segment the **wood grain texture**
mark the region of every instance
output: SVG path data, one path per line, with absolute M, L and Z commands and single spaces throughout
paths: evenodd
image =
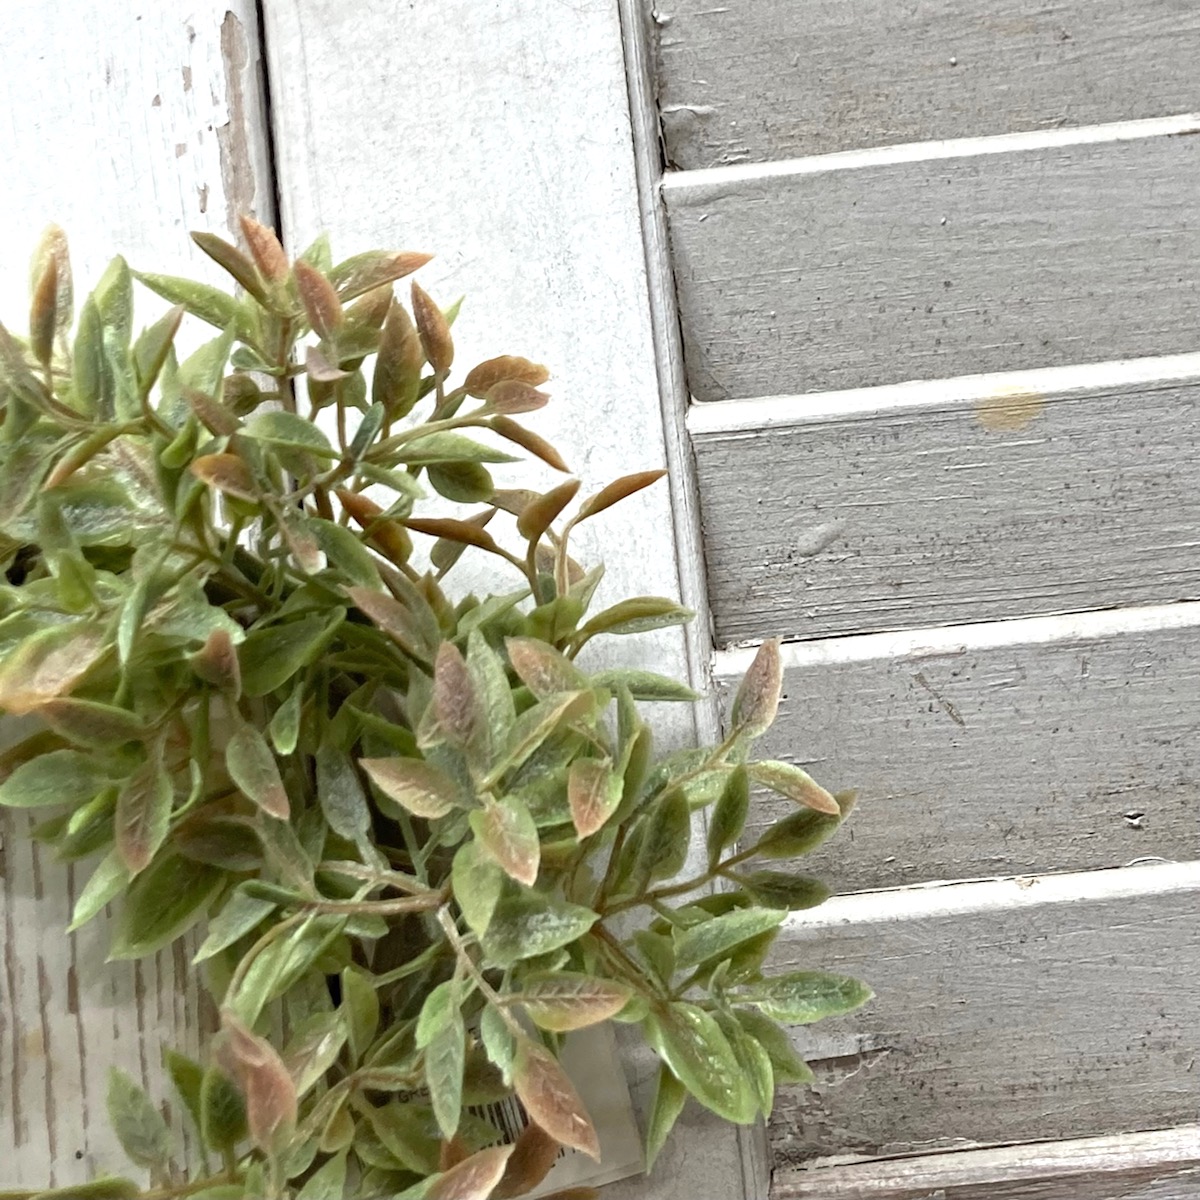
M 1191 982 L 1200 968 L 1200 926 L 1195 919 L 1200 867 L 1188 864 L 975 884 L 842 898 L 788 923 L 773 952 L 772 970 L 826 968 L 860 976 L 874 988 L 877 998 L 856 1015 L 793 1030 L 793 1041 L 812 1060 L 818 1079 L 812 1087 L 783 1089 L 772 1121 L 772 1143 L 783 1165 L 835 1154 L 890 1155 L 982 1144 L 1099 1136 L 1185 1124 L 1194 1118 L 1200 1098 L 1200 997 Z
M 1200 709 L 1200 604 L 1142 613 L 1140 623 L 1116 613 L 1022 621 L 917 635 L 900 645 L 891 637 L 851 638 L 785 652 L 784 698 L 775 724 L 758 745 L 759 756 L 799 762 L 831 790 L 858 788 L 859 802 L 843 833 L 797 865 L 844 892 L 935 881 L 1121 866 L 1138 859 L 1200 860 L 1200 826 L 1196 813 L 1200 760 L 1195 747 L 1196 714 Z M 794 805 L 765 793 L 755 801 L 743 843 L 751 845 L 770 823 L 794 811 Z M 718 686 L 727 707 L 742 668 L 741 655 Z
M 832 1167 L 778 1171 L 773 1181 L 772 1200 L 1059 1200 L 1066 1195 L 1075 1200 L 1193 1200 L 1200 1192 L 1200 1125 L 1191 1125 L 1172 1129 L 1105 1137 L 960 1151 L 901 1159 L 868 1161 Z
M 703 401 L 848 388 L 900 381 L 1172 353 L 1195 349 L 1200 293 L 1188 264 L 1200 258 L 1200 228 L 1192 198 L 1200 187 L 1200 137 L 1166 136 L 780 173 L 714 173 L 696 181 L 677 174 L 665 189 L 676 264 L 690 388 Z
M 1185 112 L 1200 107 L 1194 64 L 1200 45 L 1200 15 L 1188 0 L 1063 0 L 1049 5 L 1041 0 L 916 0 L 903 4 L 871 0 L 662 0 L 659 9 L 658 70 L 663 129 L 670 162 L 684 169 L 788 158 L 866 146 L 1115 121 Z
M 328 227 L 338 255 L 387 244 L 435 252 L 439 257 L 420 273 L 422 285 L 444 302 L 468 294 L 454 331 L 457 363 L 464 368 L 497 353 L 522 353 L 550 366 L 553 404 L 529 423 L 559 446 L 586 489 L 667 461 L 619 11 L 613 0 L 511 0 L 501 6 L 456 0 L 437 5 L 400 5 L 384 0 L 348 5 L 332 0 L 273 0 L 265 9 L 285 235 L 294 247 Z M 623 516 L 588 521 L 571 541 L 582 562 L 604 559 L 607 571 L 598 605 L 639 593 L 679 594 L 680 585 L 671 492 L 662 484 L 622 506 Z M 605 1197 L 730 1200 L 750 1195 L 736 1130 L 698 1114 L 649 1177 L 607 1186 Z M 683 634 L 669 629 L 611 647 L 610 659 L 686 676 L 688 665 Z M 659 724 L 665 742 L 694 742 L 696 714 L 678 705 Z M 626 1067 L 643 1110 L 652 1098 L 655 1068 L 646 1057 L 626 1056 Z M 495 590 L 499 579 L 491 561 L 464 575 L 458 584 Z M 414 66 L 413 47 L 433 47 L 428 68 Z M 498 479 L 534 487 L 525 468 Z
M 1200 499 L 1193 469 L 1200 446 L 1200 384 L 1169 380 L 1037 394 L 997 385 L 992 399 L 962 381 L 962 399 L 871 407 L 869 394 L 844 411 L 812 401 L 813 415 L 804 417 L 804 401 L 793 402 L 796 420 L 769 430 L 699 431 L 694 438 L 716 636 L 719 644 L 774 635 L 805 638 L 1200 598 Z M 954 397 L 955 380 L 941 389 Z
M 188 229 L 226 230 L 231 213 L 249 210 L 272 219 L 254 4 L 247 0 L 130 6 L 117 0 L 86 0 L 72 5 L 68 21 L 59 7 L 21 0 L 5 9 L 7 69 L 0 78 L 0 108 L 6 169 L 0 212 L 6 239 L 0 250 L 0 314 L 16 331 L 25 329 L 27 261 L 41 229 L 52 219 L 65 227 L 71 242 L 77 303 L 114 253 L 123 252 L 134 266 L 219 280 L 221 274 L 188 241 Z M 104 1106 L 109 1066 L 117 1065 L 149 1084 L 156 1098 L 164 1099 L 159 1048 L 166 1043 L 194 1053 L 201 1005 L 183 946 L 140 964 L 104 964 L 111 922 L 103 916 L 72 939 L 62 934 L 92 863 L 69 868 L 29 843 L 27 814 L 0 813 L 0 1141 L 0 1188 L 63 1185 L 130 1169 L 109 1128 Z M 139 318 L 147 323 L 166 306 L 143 292 L 137 299 Z M 204 336 L 185 329 L 184 339 Z

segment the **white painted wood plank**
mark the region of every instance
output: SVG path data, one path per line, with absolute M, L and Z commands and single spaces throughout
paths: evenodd
M 1050 5 L 1040 0 L 921 0 L 905 4 L 870 0 L 660 0 L 659 9 L 659 83 L 664 133 L 671 162 L 686 168 L 823 153 L 850 147 L 1156 116 L 1195 108 L 1198 96 L 1193 62 L 1200 47 L 1200 16 L 1187 0 L 1064 0 Z
M 805 400 L 791 405 L 797 421 L 770 430 L 703 431 L 694 438 L 717 642 L 778 635 L 805 638 L 1200 598 L 1200 501 L 1195 468 L 1200 444 L 1200 384 L 1168 377 L 1160 381 L 1039 394 L 997 379 L 989 396 L 967 381 L 941 383 L 934 403 L 871 406 L 869 397 L 823 416 L 819 399 L 812 419 L 801 418 Z
M 1200 928 L 1195 919 L 1200 867 L 1195 863 L 929 888 L 843 898 L 790 920 L 773 953 L 772 970 L 828 968 L 862 977 L 874 987 L 877 998 L 856 1015 L 792 1031 L 797 1048 L 814 1060 L 817 1084 L 784 1091 L 772 1120 L 773 1147 L 782 1165 L 839 1154 L 892 1155 L 981 1144 L 1100 1136 L 1184 1124 L 1194 1119 L 1200 1097 L 1197 1061 L 1200 1000 L 1192 983 L 1200 966 Z
M 839 836 L 796 865 L 844 892 L 930 881 L 1112 867 L 1143 859 L 1200 860 L 1200 825 L 1196 811 L 1200 764 L 1195 745 L 1196 715 L 1200 708 L 1200 604 L 1155 610 L 1147 621 L 1129 620 L 1129 611 L 945 629 L 934 645 L 925 633 L 904 640 L 886 634 L 808 644 L 785 656 L 784 696 L 775 725 L 758 745 L 761 756 L 797 762 L 832 789 L 857 788 L 861 794 L 852 818 Z M 751 844 L 769 824 L 795 810 L 793 805 L 764 793 L 753 806 L 744 843 Z M 729 668 L 718 689 L 728 706 L 747 656 L 719 656 L 718 669 Z M 1047 625 L 1067 626 L 1048 637 Z
M 6 70 L 0 78 L 0 128 L 6 168 L 0 215 L 6 238 L 0 250 L 0 318 L 20 331 L 25 328 L 27 261 L 41 229 L 52 219 L 67 229 L 79 298 L 117 251 L 139 267 L 218 278 L 219 271 L 190 246 L 188 229 L 226 230 L 230 217 L 241 210 L 272 218 L 254 6 L 249 0 L 199 1 L 186 9 L 164 2 L 132 6 L 114 0 L 84 0 L 71 6 L 68 21 L 60 7 L 18 0 L 5 8 Z M 159 1062 L 162 1043 L 194 1050 L 200 1014 L 196 985 L 182 949 L 139 965 L 105 963 L 110 924 L 103 917 L 72 939 L 61 933 L 92 864 L 69 868 L 29 845 L 28 814 L 0 813 L 0 929 L 5 940 L 0 975 L 0 1146 L 5 1147 L 0 1186 L 35 1187 L 81 1181 L 95 1174 L 129 1170 L 103 1112 L 108 1068 L 118 1064 L 164 1097 Z M 165 306 L 144 294 L 137 301 L 146 323 Z
M 340 255 L 382 244 L 431 251 L 440 256 L 421 274 L 422 283 L 443 302 L 468 294 L 454 333 L 462 367 L 497 353 L 523 353 L 549 365 L 554 403 L 531 423 L 559 446 L 588 489 L 621 474 L 670 462 L 663 420 L 620 16 L 614 0 L 514 0 L 499 6 L 456 0 L 436 6 L 398 6 L 381 0 L 350 6 L 331 0 L 272 0 L 265 11 L 286 238 L 294 248 L 328 227 Z M 671 490 L 662 484 L 608 516 L 581 527 L 578 548 L 584 562 L 603 555 L 608 571 L 598 603 L 636 593 L 680 594 L 675 530 L 687 528 L 688 513 L 673 514 Z M 701 1118 L 662 1157 L 652 1178 L 606 1189 L 606 1196 L 723 1200 L 748 1194 L 736 1131 Z M 684 636 L 670 631 L 641 636 L 611 653 L 678 676 L 688 673 Z M 680 707 L 664 715 L 665 740 L 683 743 L 696 738 L 696 715 Z M 645 1055 L 628 1063 L 642 1107 L 653 1095 L 653 1067 Z M 434 47 L 429 71 L 414 65 L 413 47 Z M 477 586 L 495 587 L 493 567 L 484 563 Z
M 1193 1200 L 1200 1192 L 1200 1124 L 1166 1130 L 925 1155 L 908 1158 L 870 1161 L 822 1168 L 778 1171 L 773 1181 L 772 1200 L 1050 1200 L 1065 1196 L 1078 1200 Z
M 1200 186 L 1200 139 L 1188 136 L 1163 136 L 964 156 L 749 177 L 714 172 L 711 182 L 692 183 L 685 172 L 666 190 L 692 394 L 703 401 L 839 389 L 982 372 L 1023 369 L 1193 351 L 1200 308 L 1195 278 L 1181 266 L 1200 256 L 1200 232 L 1190 200 Z

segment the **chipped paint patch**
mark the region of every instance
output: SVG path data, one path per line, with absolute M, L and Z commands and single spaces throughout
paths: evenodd
M 985 429 L 995 432 L 1019 432 L 1028 427 L 1045 407 L 1045 397 L 1035 392 L 1023 391 L 1015 388 L 1011 390 L 1003 389 L 977 402 L 976 413 L 978 420 Z

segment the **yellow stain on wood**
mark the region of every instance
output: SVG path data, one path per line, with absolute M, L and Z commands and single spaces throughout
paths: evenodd
M 986 430 L 999 432 L 1017 432 L 1026 429 L 1040 413 L 1045 403 L 1044 397 L 1039 394 L 1015 389 L 1000 389 L 976 404 L 976 415 Z

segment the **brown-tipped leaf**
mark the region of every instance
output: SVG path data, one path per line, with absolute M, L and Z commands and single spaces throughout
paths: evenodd
M 453 342 L 448 321 L 433 299 L 414 281 L 412 285 L 412 305 L 414 318 L 425 357 L 436 373 L 444 375 L 451 367 L 454 355 Z
M 240 457 L 231 453 L 217 453 L 198 457 L 191 463 L 189 468 L 194 476 L 215 489 L 239 499 L 253 501 L 257 500 L 257 491 L 250 469 Z
M 309 378 L 319 383 L 333 383 L 349 377 L 350 373 L 330 363 L 315 346 L 308 346 L 305 352 L 305 369 Z
M 405 520 L 406 527 L 411 530 L 438 538 L 473 546 L 499 554 L 500 548 L 490 534 L 472 522 L 448 518 L 412 519 Z
M 406 607 L 389 594 L 364 587 L 352 587 L 346 592 L 356 606 L 369 617 L 371 621 L 390 637 L 409 654 L 424 659 L 428 657 L 429 649 L 425 644 L 419 625 Z
M 583 502 L 575 519 L 578 522 L 598 514 L 627 497 L 651 485 L 666 474 L 665 470 L 660 469 L 623 476 L 606 486 Z
M 453 783 L 433 766 L 419 759 L 398 757 L 394 758 L 360 758 L 360 764 L 378 789 L 385 797 L 414 815 L 426 819 L 434 819 L 444 816 L 454 808 L 457 800 L 457 792 Z
M 505 646 L 513 669 L 534 695 L 540 699 L 556 693 L 583 690 L 588 686 L 588 680 L 581 670 L 569 659 L 547 643 L 535 638 L 514 637 L 505 639 Z
M 496 802 L 489 801 L 482 810 L 476 810 L 470 814 L 470 824 L 480 845 L 505 873 L 518 882 L 530 888 L 536 881 L 540 863 L 540 843 L 537 827 L 526 805 L 518 797 L 510 796 Z
M 434 712 L 441 730 L 456 744 L 464 745 L 470 740 L 482 718 L 467 665 L 461 653 L 453 643 L 443 642 L 436 655 L 432 702 Z
M 779 638 L 773 638 L 764 642 L 759 648 L 737 691 L 731 713 L 733 727 L 752 738 L 756 738 L 766 731 L 775 720 L 782 688 L 782 667 Z
M 593 759 L 577 759 L 571 766 L 568 779 L 568 795 L 573 824 L 580 839 L 589 837 L 603 827 L 619 805 L 622 794 L 622 779 L 613 771 L 610 762 Z
M 424 357 L 418 333 L 407 311 L 397 302 L 393 301 L 382 328 L 372 383 L 372 401 L 382 405 L 391 416 L 402 416 L 409 412 L 418 398 Z
M 482 399 L 498 384 L 507 381 L 515 381 L 531 387 L 538 387 L 550 377 L 546 367 L 519 356 L 500 356 L 485 361 L 472 368 L 463 383 L 462 388 L 470 396 Z
M 339 297 L 333 286 L 323 274 L 301 259 L 295 264 L 294 271 L 298 291 L 311 327 L 318 336 L 324 339 L 334 338 L 344 323 L 344 315 Z
M 497 413 L 508 415 L 516 415 L 536 411 L 546 406 L 550 398 L 548 394 L 518 380 L 505 380 L 492 387 L 487 394 L 487 403 L 490 410 Z
M 156 756 L 148 761 L 123 783 L 117 795 L 115 822 L 116 849 L 131 878 L 145 869 L 163 844 L 168 831 L 173 800 L 172 782 L 160 759 Z
M 599 1141 L 593 1124 L 577 1092 L 557 1060 L 545 1049 L 526 1038 L 520 1038 L 513 1066 L 513 1086 L 531 1119 L 562 1145 L 579 1150 L 598 1162 L 600 1157 Z
M 31 298 L 30 317 L 30 344 L 36 358 L 44 367 L 50 363 L 53 353 L 56 324 L 56 312 L 58 289 L 58 265 L 56 257 L 52 254 L 46 256 L 40 276 L 36 281 Z
M 488 1200 L 504 1174 L 507 1162 L 514 1151 L 514 1146 L 497 1146 L 479 1151 L 436 1178 L 425 1195 L 425 1200 Z
M 262 1150 L 273 1150 L 277 1135 L 293 1127 L 297 1116 L 297 1095 L 295 1085 L 281 1057 L 266 1040 L 254 1034 L 226 1009 L 222 1015 L 222 1023 L 229 1039 L 227 1048 L 237 1080 L 245 1098 L 247 1124 L 251 1138 Z
M 520 446 L 555 469 L 565 473 L 570 469 L 557 450 L 548 441 L 503 414 L 491 418 L 489 423 L 494 432 Z
M 346 302 L 360 295 L 382 288 L 412 273 L 432 260 L 433 255 L 417 252 L 367 251 L 347 259 L 333 267 L 329 273 L 329 278 L 342 301 Z
M 751 778 L 756 782 L 816 812 L 840 818 L 841 810 L 837 801 L 827 790 L 819 785 L 802 769 L 786 762 L 769 760 L 751 764 L 748 769 Z
M 255 264 L 250 258 L 235 246 L 211 232 L 196 231 L 191 233 L 192 240 L 201 249 L 251 295 L 265 306 L 269 300 Z
M 240 226 L 255 263 L 265 279 L 271 282 L 281 282 L 287 278 L 289 271 L 289 263 L 285 252 L 278 238 L 273 230 L 248 216 L 244 215 L 240 217 Z
M 240 695 L 241 687 L 240 666 L 236 648 L 228 630 L 220 628 L 212 631 L 201 649 L 192 656 L 191 665 L 196 674 L 204 681 L 231 694 L 235 699 Z
M 513 1147 L 513 1153 L 509 1159 L 502 1179 L 491 1194 L 490 1200 L 502 1200 L 525 1195 L 541 1184 L 552 1168 L 561 1150 L 560 1145 L 537 1125 L 531 1123 L 522 1131 Z
M 535 497 L 520 512 L 517 522 L 517 528 L 522 537 L 531 542 L 539 540 L 555 520 L 575 496 L 580 486 L 580 480 L 570 479 L 546 493 Z

